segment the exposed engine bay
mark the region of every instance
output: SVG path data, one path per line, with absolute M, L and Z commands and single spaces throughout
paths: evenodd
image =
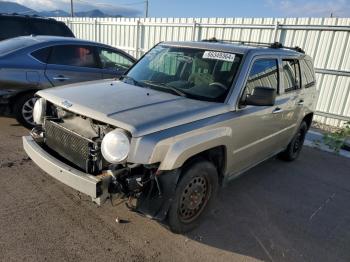
M 134 210 L 160 220 L 164 219 L 171 201 L 179 175 L 177 171 L 159 173 L 158 168 L 159 164 L 144 165 L 142 164 L 124 162 L 116 164 L 109 163 L 103 156 L 101 152 L 101 146 L 104 136 L 116 128 L 111 126 L 80 115 L 75 114 L 62 108 L 49 104 L 47 108 L 46 116 L 42 126 L 38 126 L 32 130 L 31 134 L 35 141 L 41 144 L 45 150 L 61 161 L 83 172 L 97 177 L 104 176 L 108 176 L 108 195 L 105 199 L 110 198 L 114 195 L 124 198 L 136 199 L 136 205 L 128 207 Z M 98 196 L 106 194 L 101 186 L 96 189 Z

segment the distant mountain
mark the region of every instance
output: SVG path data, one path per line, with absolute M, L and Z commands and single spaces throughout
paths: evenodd
M 75 14 L 74 15 L 78 17 L 106 17 L 106 14 L 105 14 L 101 11 L 97 9 L 92 10 L 83 12 L 75 12 Z
M 62 10 L 44 11 L 39 12 L 29 8 L 17 3 L 5 1 L 0 1 L 0 13 L 7 13 L 11 14 L 14 13 L 26 15 L 37 15 L 47 17 L 69 17 L 71 14 L 67 12 Z M 86 11 L 76 12 L 75 11 L 74 16 L 79 17 L 121 17 L 123 16 L 117 14 L 115 15 L 106 14 L 100 10 L 98 9 L 92 9 L 94 10 Z
M 66 17 L 71 15 L 69 13 L 62 10 L 54 10 L 52 11 L 43 11 L 38 13 L 38 15 L 48 17 Z
M 26 7 L 17 3 L 5 1 L 0 1 L 0 13 L 10 13 L 27 14 L 31 14 L 29 15 L 36 13 L 36 11 L 32 9 Z

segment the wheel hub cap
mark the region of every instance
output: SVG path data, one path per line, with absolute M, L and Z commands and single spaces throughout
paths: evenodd
M 35 124 L 33 118 L 33 113 L 34 105 L 37 99 L 38 98 L 32 98 L 25 102 L 22 108 L 22 115 L 24 120 L 30 124 L 33 125 Z
M 188 184 L 185 188 L 181 197 L 180 203 L 179 212 L 180 219 L 184 222 L 189 222 L 194 220 L 201 212 L 205 206 L 208 199 L 209 192 L 208 187 L 208 183 L 205 177 L 194 177 Z

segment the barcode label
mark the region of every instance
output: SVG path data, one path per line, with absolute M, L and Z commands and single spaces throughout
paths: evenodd
M 233 62 L 235 58 L 235 54 L 227 53 L 223 52 L 205 51 L 202 58 L 207 59 L 221 60 L 224 61 Z

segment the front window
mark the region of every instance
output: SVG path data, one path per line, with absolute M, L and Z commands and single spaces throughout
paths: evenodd
M 278 86 L 279 82 L 278 69 L 277 59 L 260 59 L 255 61 L 250 71 L 244 91 L 241 102 L 244 103 L 246 99 L 249 95 L 253 94 L 255 87 L 266 87 L 276 89 L 276 93 L 280 92 Z
M 98 48 L 98 53 L 102 66 L 103 69 L 124 70 L 124 71 L 128 69 L 133 63 L 131 59 L 126 56 L 122 54 L 109 49 L 102 48 Z
M 157 46 L 144 56 L 129 72 L 124 81 L 132 81 L 145 87 L 151 88 L 184 96 L 190 98 L 208 101 L 223 102 L 227 95 L 238 69 L 242 56 L 237 54 L 208 50 L 178 47 L 161 46 Z

